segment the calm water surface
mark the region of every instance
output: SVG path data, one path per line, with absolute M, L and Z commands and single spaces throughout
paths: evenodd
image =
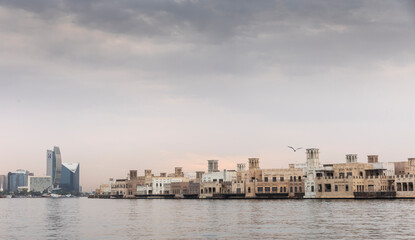
M 113 200 L 80 198 L 66 199 L 41 199 L 0 199 L 0 239 L 411 239 L 415 238 L 415 200 L 250 200 Z

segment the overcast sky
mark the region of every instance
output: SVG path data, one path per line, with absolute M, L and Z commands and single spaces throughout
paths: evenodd
M 289 163 L 305 162 L 304 150 L 294 153 L 286 145 L 320 148 L 321 161 L 327 163 L 344 162 L 346 153 L 358 153 L 360 162 L 365 162 L 367 154 L 379 154 L 380 161 L 404 161 L 409 157 L 415 157 L 415 3 L 411 1 L 293 1 L 211 0 L 207 1 L 71 0 L 8 0 L 0 0 L 0 175 L 21 168 L 43 176 L 46 168 L 46 150 L 59 145 L 64 162 L 79 162 L 81 166 L 81 186 L 90 191 L 111 177 L 124 178 L 130 168 L 142 172 L 148 168 L 156 172 L 173 172 L 175 166 L 182 166 L 184 171 L 206 170 L 208 159 L 218 159 L 220 168 L 235 169 L 236 163 L 246 162 L 248 157 L 260 157 L 261 168 L 287 167 Z

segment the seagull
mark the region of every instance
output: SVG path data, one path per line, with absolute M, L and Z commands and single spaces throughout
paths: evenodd
M 295 152 L 300 149 L 302 149 L 302 147 L 298 148 L 295 148 L 291 146 L 288 146 L 288 148 L 290 148 Z

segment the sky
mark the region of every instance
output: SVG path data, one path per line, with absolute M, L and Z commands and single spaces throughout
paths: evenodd
M 63 162 L 80 162 L 83 190 L 93 190 L 111 177 L 123 178 L 131 168 L 143 173 L 145 169 L 153 169 L 153 173 L 173 172 L 175 166 L 181 166 L 185 172 L 207 169 L 207 159 L 219 159 L 219 169 L 236 169 L 236 163 L 245 163 L 249 157 L 259 157 L 261 168 L 286 168 L 289 163 L 302 163 L 306 161 L 305 148 L 320 148 L 320 162 L 329 163 L 345 162 L 345 154 L 356 153 L 360 162 L 366 162 L 366 155 L 379 154 L 379 161 L 403 161 L 415 156 L 415 1 L 384 1 L 325 1 L 289 0 L 285 1 L 211 0 L 142 1 L 138 0 L 0 0 L 0 175 L 18 169 L 25 169 L 43 176 L 46 171 L 46 150 L 59 145 Z M 288 145 L 303 148 L 297 152 L 287 149 Z

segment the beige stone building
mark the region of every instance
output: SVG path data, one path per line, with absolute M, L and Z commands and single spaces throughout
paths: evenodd
M 245 197 L 250 198 L 279 198 L 298 197 L 302 197 L 304 192 L 303 169 L 297 168 L 292 164 L 290 164 L 289 168 L 283 169 L 260 169 L 259 164 L 259 158 L 249 158 L 249 169 L 237 173 L 237 180 L 233 182 L 232 191 L 234 193 L 245 193 Z

